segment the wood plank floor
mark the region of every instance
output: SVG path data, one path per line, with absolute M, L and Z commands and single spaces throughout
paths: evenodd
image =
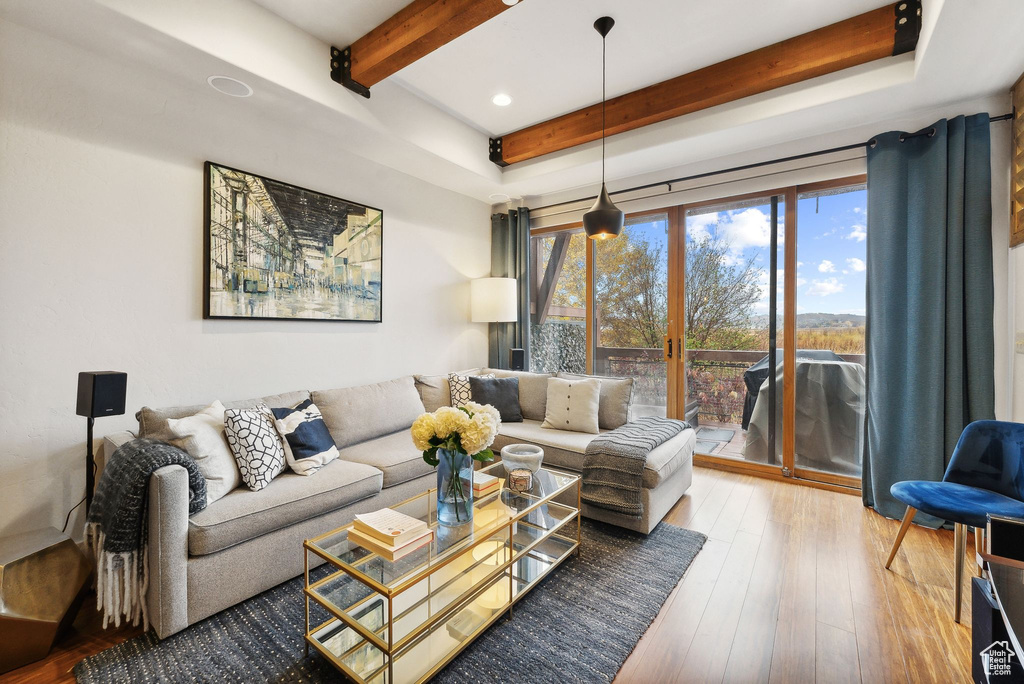
M 617 676 L 616 683 L 721 682 L 787 684 L 791 682 L 970 682 L 970 578 L 974 570 L 972 552 L 965 563 L 963 623 L 953 623 L 953 532 L 911 528 L 890 571 L 882 567 L 899 524 L 864 508 L 858 496 L 698 467 L 692 488 L 667 516 L 665 521 L 705 533 L 709 540 Z
M 858 497 L 792 484 L 697 467 L 692 488 L 667 516 L 667 522 L 703 532 L 710 538 L 616 678 L 617 683 L 723 682 L 785 684 L 792 682 L 970 682 L 970 562 L 965 563 L 964 623 L 953 624 L 953 533 L 912 527 L 890 572 L 881 567 L 898 524 L 863 508 Z M 139 633 L 131 628 L 102 631 L 95 611 L 88 603 L 81 611 L 72 633 L 58 644 L 47 659 L 0 676 L 0 684 L 74 682 L 70 670 L 80 659 Z

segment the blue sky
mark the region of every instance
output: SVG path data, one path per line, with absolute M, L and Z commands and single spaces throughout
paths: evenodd
M 811 312 L 865 314 L 866 226 L 866 189 L 852 192 L 798 200 L 797 275 L 798 313 Z M 758 313 L 766 313 L 768 308 L 767 277 L 770 237 L 770 207 L 765 205 L 687 217 L 687 241 L 699 240 L 707 236 L 717 237 L 730 245 L 730 259 L 738 265 L 753 257 L 764 270 L 761 278 L 763 297 L 757 308 Z M 782 237 L 780 233 L 779 274 L 780 287 L 782 280 Z M 784 208 L 780 204 L 780 226 Z

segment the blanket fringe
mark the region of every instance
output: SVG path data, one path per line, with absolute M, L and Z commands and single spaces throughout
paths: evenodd
M 136 626 L 142 623 L 144 631 L 149 629 L 148 612 L 146 601 L 149 579 L 148 554 L 146 550 L 118 553 L 105 551 L 105 535 L 97 523 L 88 523 L 86 527 L 86 542 L 96 560 L 96 579 L 97 609 L 103 613 L 103 629 L 107 627 L 109 621 L 113 621 L 115 627 L 120 626 L 122 616 Z

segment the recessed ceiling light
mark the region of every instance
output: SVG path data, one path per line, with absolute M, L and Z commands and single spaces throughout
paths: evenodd
M 506 194 L 500 193 L 489 194 L 488 199 L 493 203 L 504 203 L 510 201 L 510 196 Z
M 247 84 L 237 79 L 226 76 L 215 75 L 210 77 L 206 80 L 210 86 L 221 93 L 234 97 L 250 97 L 253 93 L 253 89 Z
M 519 0 L 502 0 L 505 5 L 509 6 L 513 6 L 517 4 Z
M 495 95 L 492 99 L 493 104 L 503 107 L 511 104 L 512 98 L 508 95 L 504 93 L 500 93 Z

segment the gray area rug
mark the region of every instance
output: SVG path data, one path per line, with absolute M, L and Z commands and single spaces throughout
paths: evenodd
M 513 619 L 498 621 L 433 680 L 440 683 L 493 682 L 611 682 L 707 538 L 702 534 L 662 523 L 647 537 L 616 527 L 584 519 L 581 555 L 567 560 L 515 606 Z M 300 576 L 160 642 L 151 632 L 82 660 L 73 670 L 81 684 L 156 682 L 340 682 L 346 679 L 313 650 L 304 658 L 302 583 Z

